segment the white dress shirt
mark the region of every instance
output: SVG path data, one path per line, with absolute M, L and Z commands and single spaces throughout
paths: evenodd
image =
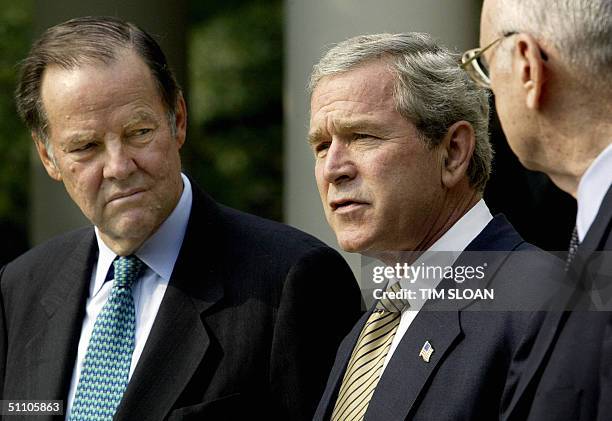
M 183 192 L 175 209 L 154 234 L 134 253 L 146 266 L 141 276 L 132 288 L 135 308 L 135 348 L 133 353 L 129 376 L 131 378 L 149 335 L 175 265 L 184 237 L 192 206 L 192 191 L 190 183 L 185 175 L 181 174 L 183 182 Z M 113 282 L 105 282 L 109 270 L 116 255 L 102 240 L 96 226 L 95 231 L 99 252 L 97 262 L 92 271 L 89 293 L 78 348 L 77 358 L 71 381 L 66 408 L 66 419 L 68 419 L 74 400 L 77 386 L 87 349 L 97 317 L 109 297 Z
M 492 220 L 492 216 L 485 202 L 482 199 L 474 206 L 432 245 L 423 255 L 412 264 L 418 266 L 426 259 L 426 265 L 444 267 L 453 265 L 456 260 L 474 238 L 478 236 L 488 223 Z M 396 348 L 426 301 L 419 297 L 415 303 L 410 299 L 411 310 L 403 310 L 400 322 L 381 371 L 382 375 Z M 403 284 L 411 281 L 404 279 L 400 280 L 402 288 L 414 290 L 418 290 L 419 286 L 415 288 L 416 284 L 423 283 L 422 287 L 435 289 L 443 278 L 435 279 L 429 278 L 425 281 L 418 280 L 412 285 Z M 431 252 L 446 252 L 444 253 L 429 253 Z
M 577 204 L 578 206 L 576 224 L 579 240 L 582 243 L 598 212 L 606 193 L 612 184 L 612 142 L 607 148 L 602 151 L 585 172 L 579 183 L 577 194 Z

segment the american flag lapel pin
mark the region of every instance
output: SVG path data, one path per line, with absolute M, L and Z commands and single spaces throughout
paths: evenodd
M 420 351 L 419 356 L 427 363 L 429 363 L 431 357 L 434 351 L 434 349 L 430 343 L 429 341 L 426 341 Z

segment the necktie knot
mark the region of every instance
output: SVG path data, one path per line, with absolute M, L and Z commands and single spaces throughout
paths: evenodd
M 140 259 L 134 255 L 128 256 L 121 256 L 113 262 L 114 270 L 114 287 L 131 288 L 134 282 L 137 280 L 144 265 Z
M 396 282 L 385 290 L 382 297 L 379 301 L 376 306 L 376 310 L 379 311 L 395 313 L 400 312 L 410 307 L 410 305 L 407 299 L 401 297 L 401 286 L 399 282 Z

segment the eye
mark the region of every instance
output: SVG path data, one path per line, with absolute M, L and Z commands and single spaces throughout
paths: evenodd
M 87 151 L 95 147 L 97 143 L 93 142 L 88 142 L 71 150 L 71 152 L 82 152 Z
M 378 137 L 372 135 L 367 133 L 354 133 L 353 136 L 353 140 L 368 139 L 378 139 Z
M 314 148 L 315 154 L 318 157 L 324 156 L 324 153 L 329 149 L 330 143 L 331 142 L 320 142 L 316 144 Z
M 129 135 L 129 136 L 134 137 L 143 136 L 151 132 L 153 130 L 150 128 L 143 128 L 131 132 Z

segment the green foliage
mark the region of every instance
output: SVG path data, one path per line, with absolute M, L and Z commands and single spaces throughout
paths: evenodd
M 12 94 L 15 88 L 16 78 L 16 64 L 25 57 L 29 48 L 30 40 L 32 5 L 30 1 L 22 1 L 0 0 L 0 93 L 0 160 L 0 219 L 3 227 L 8 225 L 25 227 L 27 223 L 27 214 L 29 179 L 29 157 L 31 142 L 29 136 L 17 115 Z
M 183 155 L 186 168 L 217 200 L 240 209 L 278 220 L 282 219 L 282 98 L 283 18 L 281 1 L 256 2 L 232 0 L 223 7 L 198 7 L 192 15 L 194 19 L 188 37 L 188 47 L 190 130 Z

